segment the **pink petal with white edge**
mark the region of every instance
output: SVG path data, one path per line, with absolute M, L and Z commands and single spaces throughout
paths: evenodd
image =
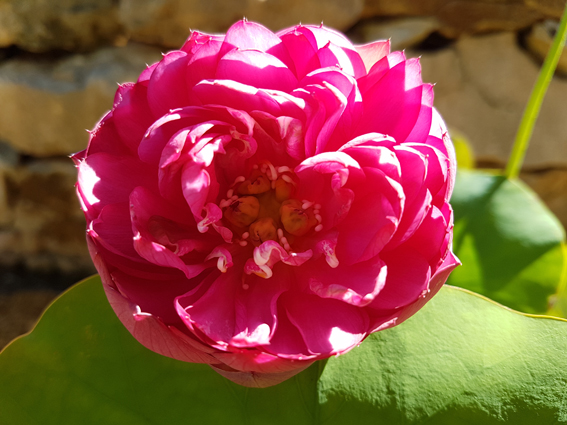
M 373 309 L 386 312 L 403 307 L 415 301 L 429 289 L 429 285 L 431 274 L 429 262 L 419 253 L 408 247 L 402 246 L 396 250 L 381 254 L 381 259 L 385 262 L 388 269 L 386 283 L 379 296 L 370 305 Z M 411 267 L 407 266 L 411 263 Z
M 226 350 L 230 341 L 236 332 L 235 298 L 241 285 L 241 276 L 233 267 L 226 273 L 220 273 L 208 276 L 214 278 L 207 289 L 207 280 L 200 284 L 205 292 L 196 299 L 197 294 L 189 293 L 175 297 L 175 305 L 179 316 L 190 330 L 198 330 L 211 340 L 216 349 Z M 209 308 L 212 304 L 216 308 Z
M 355 46 L 356 51 L 360 56 L 366 68 L 367 72 L 369 72 L 373 65 L 381 59 L 387 56 L 390 52 L 390 40 L 379 40 L 363 45 L 359 45 Z
M 376 258 L 351 266 L 344 266 L 339 262 L 337 267 L 331 268 L 323 258 L 317 261 L 307 263 L 297 275 L 297 279 L 317 295 L 322 298 L 332 298 L 359 307 L 363 307 L 371 303 L 384 287 L 387 274 L 387 268 L 384 262 Z
M 247 372 L 267 374 L 274 374 L 279 373 L 284 374 L 298 370 L 302 370 L 313 362 L 311 361 L 295 361 L 292 359 L 281 358 L 270 353 L 251 350 L 234 348 L 229 352 L 216 352 L 214 357 L 221 361 L 224 365 L 214 365 L 224 370 L 228 370 L 233 369 Z
M 148 85 L 148 103 L 153 113 L 156 117 L 160 117 L 166 114 L 172 109 L 183 107 L 188 105 L 188 89 L 186 81 L 186 68 L 190 57 L 184 52 L 180 51 L 173 51 L 166 54 L 162 60 L 153 72 Z
M 130 157 L 115 157 L 106 153 L 100 152 L 86 157 L 78 166 L 79 171 L 78 181 L 83 201 L 88 209 L 85 214 L 92 219 L 97 216 L 105 205 L 123 202 L 127 200 L 132 190 L 137 186 L 141 185 L 156 190 L 157 177 L 153 171 L 146 168 L 140 161 Z M 118 180 L 121 185 L 115 185 Z
M 452 271 L 461 264 L 460 262 L 452 252 L 449 252 L 441 265 L 430 279 L 428 290 L 424 291 L 420 297 L 409 305 L 405 306 L 402 310 L 388 316 L 370 316 L 370 322 L 369 333 L 371 333 L 399 325 L 419 311 L 441 288 Z
M 228 370 L 217 365 L 210 365 L 219 374 L 235 383 L 246 387 L 257 388 L 264 388 L 276 385 L 289 379 L 304 370 L 312 364 L 312 362 L 291 363 L 291 361 L 286 362 L 290 362 L 294 369 L 286 372 L 265 373 L 255 372 L 242 372 L 236 369 L 232 369 Z M 277 358 L 273 363 L 282 363 L 287 360 Z
M 91 222 L 89 234 L 97 239 L 99 243 L 109 250 L 117 254 L 131 259 L 135 261 L 144 261 L 135 250 L 133 246 L 133 234 L 128 201 L 122 203 L 106 205 L 101 211 L 100 215 Z
M 240 49 L 256 49 L 260 51 L 266 52 L 276 46 L 281 44 L 281 40 L 272 31 L 257 23 L 245 20 L 241 20 L 232 25 L 227 31 L 224 41 Z
M 405 245 L 412 248 L 423 256 L 430 263 L 431 267 L 436 267 L 439 260 L 444 254 L 447 248 L 444 243 L 447 235 L 451 229 L 450 222 L 446 219 L 441 211 L 437 207 L 433 206 L 423 221 L 421 225 Z
M 364 310 L 334 299 L 323 299 L 315 295 L 285 293 L 282 297 L 289 319 L 297 328 L 302 335 L 310 353 L 325 357 L 346 352 L 355 346 L 365 337 L 368 324 L 368 318 Z
M 339 67 L 345 70 L 352 69 L 352 76 L 358 79 L 366 74 L 366 69 L 360 55 L 356 52 L 355 48 L 345 36 L 339 32 L 323 26 L 307 25 L 301 25 L 293 28 L 305 34 L 310 33 L 316 44 L 316 48 L 320 50 L 331 46 L 334 51 L 336 46 L 342 50 L 341 54 L 334 55 L 338 61 Z
M 337 256 L 340 262 L 350 265 L 367 260 L 379 254 L 393 236 L 399 222 L 399 203 L 393 206 L 386 197 L 379 193 L 367 195 L 363 198 L 358 197 L 355 191 L 355 197 L 347 216 L 337 227 L 339 232 L 337 247 Z M 369 180 L 368 185 L 373 183 Z
M 210 355 L 214 350 L 181 333 L 174 328 L 166 326 L 161 320 L 148 313 L 142 312 L 140 308 L 119 293 L 116 288 L 103 260 L 98 254 L 95 247 L 87 239 L 93 261 L 101 277 L 104 289 L 110 304 L 115 313 L 134 338 L 147 348 L 159 354 L 179 360 L 197 363 L 216 363 L 216 359 Z
M 293 29 L 285 34 L 280 35 L 281 40 L 289 52 L 295 66 L 295 74 L 298 80 L 302 79 L 306 75 L 312 71 L 321 68 L 321 64 L 317 55 L 317 50 L 309 40 L 306 35 Z
M 203 44 L 198 46 L 192 57 L 189 60 L 186 70 L 186 77 L 187 87 L 189 90 L 200 81 L 210 78 L 215 75 L 218 62 L 220 58 L 220 50 L 223 45 L 223 41 L 214 37 L 209 39 Z
M 361 119 L 360 124 L 355 133 L 358 135 L 371 132 L 378 132 L 392 136 L 399 143 L 404 142 L 416 124 L 421 108 L 423 85 L 421 78 L 421 69 L 418 59 L 409 59 L 393 67 L 374 85 L 365 91 L 361 87 L 361 92 L 364 103 L 364 113 Z
M 231 80 L 203 80 L 193 88 L 193 94 L 204 104 L 209 103 L 227 106 L 231 108 L 245 111 L 249 113 L 253 111 L 260 111 L 276 116 L 280 116 L 284 115 L 301 119 L 305 119 L 305 114 L 303 110 L 305 107 L 305 102 L 301 99 L 280 91 L 261 89 Z
M 115 123 L 114 113 L 110 110 L 99 122 L 92 131 L 89 131 L 89 141 L 87 149 L 71 156 L 77 167 L 86 156 L 101 152 L 120 157 L 131 156 L 136 156 L 136 150 L 132 150 L 122 139 L 117 130 Z
M 135 249 L 141 257 L 152 263 L 165 267 L 175 268 L 181 270 L 189 280 L 198 275 L 208 267 L 204 262 L 193 264 L 185 264 L 181 258 L 167 247 L 160 243 L 154 241 L 154 237 L 149 231 L 147 227 L 147 221 L 148 215 L 147 208 L 148 204 L 145 199 L 145 194 L 143 190 L 133 191 L 130 197 L 130 210 L 134 235 L 133 241 Z
M 148 104 L 147 95 L 147 88 L 141 84 L 126 83 L 119 86 L 114 98 L 113 113 L 116 130 L 125 144 L 134 152 L 137 152 L 138 146 L 148 128 L 155 120 L 154 116 Z
M 276 273 L 268 282 L 260 277 L 256 276 L 250 276 L 246 278 L 245 285 L 248 285 L 248 289 L 238 292 L 235 300 L 236 310 L 236 328 L 238 331 L 229 342 L 232 347 L 250 348 L 269 344 L 277 325 L 277 302 L 280 295 L 290 287 L 290 282 L 285 274 Z
M 358 85 L 361 92 L 366 92 L 385 76 L 392 68 L 406 60 L 404 52 L 398 51 L 394 51 L 376 62 L 368 72 L 368 74 L 358 80 Z
M 407 143 L 415 142 L 418 143 L 422 143 L 426 140 L 430 130 L 432 121 L 434 92 L 433 91 L 433 85 L 429 84 L 423 84 L 422 98 L 420 111 L 415 125 L 411 132 L 407 137 L 405 141 Z
M 217 70 L 215 78 L 218 79 L 232 80 L 259 88 L 290 92 L 297 87 L 298 82 L 295 76 L 284 63 L 274 56 L 257 50 L 233 50 L 222 57 L 218 64 Z

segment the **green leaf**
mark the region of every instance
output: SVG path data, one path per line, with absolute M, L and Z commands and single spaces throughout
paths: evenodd
M 400 326 L 374 334 L 348 354 L 317 363 L 297 376 L 277 386 L 265 389 L 249 389 L 233 384 L 204 365 L 184 363 L 157 355 L 138 344 L 121 325 L 108 305 L 98 277 L 92 277 L 69 290 L 50 307 L 30 334 L 15 341 L 0 354 L 0 423 L 12 425 L 71 425 L 224 424 L 330 424 L 388 424 L 530 424 L 547 425 L 567 422 L 567 322 L 563 319 L 530 317 L 504 308 L 479 296 L 458 288 L 445 286 L 420 312 Z
M 457 165 L 457 169 L 475 169 L 475 161 L 474 156 L 471 145 L 469 141 L 464 134 L 460 133 L 458 130 L 450 129 L 451 138 L 453 143 L 456 155 Z
M 503 176 L 477 171 L 459 171 L 452 201 L 455 216 L 454 251 L 464 264 L 453 272 L 447 283 L 477 292 L 514 309 L 529 313 L 544 314 L 548 309 L 548 298 L 556 292 L 560 282 L 563 264 L 567 261 L 562 245 L 565 239 L 565 234 L 561 224 L 529 188 L 519 180 L 508 180 Z
M 562 274 L 559 285 L 557 293 L 551 297 L 550 302 L 550 308 L 546 314 L 560 317 L 567 318 L 567 261 L 564 261 Z M 567 259 L 567 244 L 562 244 L 564 256 Z

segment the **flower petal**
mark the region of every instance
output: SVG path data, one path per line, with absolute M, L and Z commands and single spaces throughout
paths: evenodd
M 235 50 L 229 52 L 220 59 L 215 76 L 216 79 L 228 79 L 259 88 L 277 90 L 285 92 L 289 92 L 296 88 L 298 84 L 297 78 L 284 63 L 274 56 L 257 50 Z

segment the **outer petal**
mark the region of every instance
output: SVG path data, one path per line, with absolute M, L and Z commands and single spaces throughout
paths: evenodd
M 221 365 L 210 365 L 216 372 L 228 379 L 240 385 L 256 388 L 264 388 L 276 385 L 290 378 L 309 367 L 314 361 L 308 361 L 296 362 L 284 359 L 276 358 L 269 366 L 273 365 L 276 372 L 270 373 L 249 371 L 241 371 L 241 369 L 234 369 Z M 291 370 L 282 372 L 278 371 L 282 365 L 294 368 Z M 229 360 L 232 360 L 238 355 L 232 355 Z
M 117 132 L 126 145 L 134 152 L 135 152 L 147 129 L 155 120 L 154 115 L 147 101 L 148 89 L 142 84 L 125 83 L 120 85 L 115 95 L 113 111 L 115 126 Z
M 297 87 L 298 82 L 295 76 L 284 63 L 274 56 L 257 50 L 232 50 L 220 59 L 215 77 L 217 79 L 229 79 L 259 88 L 277 90 L 285 92 L 289 92 Z
M 310 353 L 319 355 L 323 358 L 348 351 L 358 344 L 366 335 L 368 324 L 368 318 L 364 310 L 334 299 L 323 299 L 314 295 L 285 293 L 284 298 L 284 304 L 290 320 L 298 329 L 304 340 Z
M 355 46 L 356 51 L 360 56 L 366 68 L 367 72 L 371 69 L 374 64 L 384 57 L 386 57 L 390 52 L 390 40 L 379 40 L 368 44 Z
M 355 134 L 362 134 L 372 132 L 378 132 L 392 136 L 398 142 L 404 142 L 416 124 L 421 108 L 423 93 L 423 87 L 419 62 L 417 59 L 410 59 L 394 66 L 374 85 L 365 91 L 361 91 L 364 104 L 364 112 Z
M 188 105 L 188 89 L 186 79 L 186 68 L 190 57 L 184 52 L 180 51 L 173 51 L 166 54 L 162 60 L 153 72 L 148 85 L 148 103 L 153 113 L 157 118 L 167 113 L 172 109 L 183 107 Z
M 309 262 L 297 271 L 297 278 L 315 294 L 322 298 L 330 298 L 339 300 L 357 307 L 363 307 L 371 303 L 384 287 L 387 273 L 387 268 L 384 262 L 377 258 L 351 266 L 343 266 L 340 262 L 337 268 L 331 268 L 322 257 L 316 262 Z
M 114 285 L 104 261 L 98 253 L 95 246 L 87 239 L 91 256 L 103 282 L 103 286 L 110 304 L 118 317 L 135 339 L 151 350 L 165 356 L 184 361 L 199 363 L 216 363 L 215 359 L 210 355 L 214 350 L 183 334 L 176 329 L 165 325 L 161 320 L 149 313 L 142 312 L 140 308 L 119 293 Z

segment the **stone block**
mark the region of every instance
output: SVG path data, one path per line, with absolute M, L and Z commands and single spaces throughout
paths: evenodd
M 274 31 L 301 23 L 308 24 L 319 24 L 323 21 L 325 25 L 341 30 L 345 30 L 352 26 L 361 16 L 364 0 L 235 0 L 231 1 L 221 0 L 121 0 L 120 5 L 120 18 L 131 40 L 173 48 L 177 48 L 184 42 L 189 33 L 189 28 L 211 33 L 225 32 L 236 20 L 244 18 L 261 23 Z
M 376 40 L 391 39 L 391 50 L 396 51 L 416 46 L 424 40 L 431 34 L 439 29 L 440 25 L 438 21 L 435 17 L 414 17 L 388 20 L 368 20 L 358 25 L 354 32 L 354 35 L 359 43 L 368 43 Z
M 79 54 L 55 60 L 39 60 L 27 57 L 11 59 L 0 64 L 0 139 L 10 143 L 18 152 L 37 157 L 65 155 L 84 149 L 88 140 L 86 129 L 91 129 L 106 111 L 111 108 L 118 82 L 135 81 L 145 65 L 161 59 L 161 51 L 157 48 L 133 44 L 121 48 L 117 47 L 105 48 L 90 54 Z
M 524 28 L 546 17 L 559 17 L 564 7 L 562 0 L 424 0 L 417 1 L 412 0 L 366 0 L 363 13 L 363 17 L 386 16 L 433 16 L 437 18 L 441 25 L 440 31 L 447 37 L 456 37 L 462 34 L 497 31 L 510 31 Z
M 118 18 L 118 9 L 116 0 L 59 0 L 55 1 L 35 0 L 0 0 L 0 47 L 4 47 L 14 44 L 25 50 L 36 52 L 43 52 L 51 50 L 84 51 L 91 50 L 101 45 L 112 43 L 119 37 L 122 31 Z
M 9 266 L 22 264 L 32 269 L 44 271 L 57 270 L 67 272 L 94 271 L 87 249 L 85 239 L 85 221 L 75 193 L 76 170 L 71 160 L 66 158 L 56 159 L 31 160 L 6 170 L 3 176 L 3 183 L 6 189 L 7 206 L 10 219 L 0 227 L 0 266 Z
M 559 25 L 559 22 L 554 20 L 548 20 L 534 25 L 526 37 L 525 41 L 528 48 L 533 55 L 542 63 L 546 56 L 552 43 Z M 562 76 L 567 77 L 567 47 L 564 47 L 558 62 L 556 72 Z
M 423 80 L 435 83 L 435 104 L 449 125 L 463 133 L 470 141 L 477 157 L 482 161 L 492 161 L 502 164 L 506 163 L 526 104 L 539 71 L 538 64 L 518 46 L 515 33 L 502 33 L 484 36 L 460 39 L 450 48 L 437 52 L 427 52 L 422 55 Z M 567 167 L 567 94 L 567 79 L 554 78 L 546 95 L 523 166 L 533 169 Z M 407 53 L 417 56 L 422 52 Z

